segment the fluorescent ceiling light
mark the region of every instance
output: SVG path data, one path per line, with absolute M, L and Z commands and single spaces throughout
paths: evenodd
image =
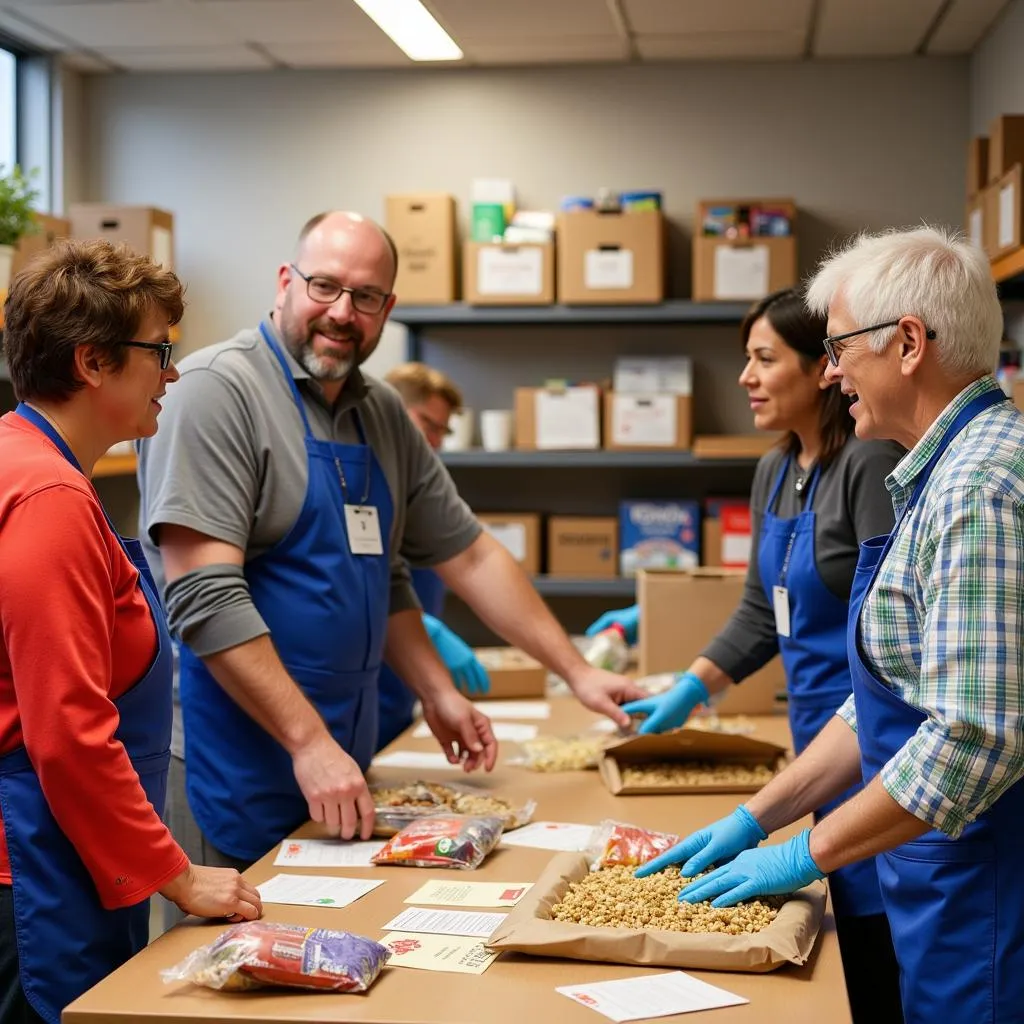
M 414 61 L 447 61 L 463 59 L 463 52 L 419 0 L 355 0 L 356 4 Z

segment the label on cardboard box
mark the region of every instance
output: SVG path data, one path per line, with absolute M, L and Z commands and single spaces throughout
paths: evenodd
M 613 388 L 614 393 L 648 394 L 667 393 L 688 396 L 692 395 L 692 359 L 684 356 L 666 357 L 621 357 L 615 360 Z
M 537 390 L 535 394 L 535 426 L 536 448 L 541 449 L 596 449 L 600 447 L 599 389 L 593 387 L 569 387 L 563 391 Z
M 629 289 L 634 285 L 633 251 L 627 249 L 613 250 L 596 249 L 586 251 L 584 262 L 584 284 L 587 289 L 594 290 L 617 289 Z
M 999 196 L 998 237 L 998 247 L 1002 249 L 1014 245 L 1015 225 L 1015 186 L 1011 184 L 1000 189 Z
M 671 447 L 675 443 L 677 431 L 677 397 L 671 394 L 642 396 L 614 394 L 612 398 L 612 439 L 614 444 L 626 446 L 658 446 Z
M 736 247 L 721 244 L 715 248 L 714 296 L 716 300 L 751 300 L 763 297 L 769 293 L 770 253 L 767 246 L 759 245 Z
M 699 563 L 700 546 L 699 539 L 700 511 L 697 501 L 625 501 L 620 504 L 620 530 L 621 570 L 623 575 L 632 575 L 639 569 L 694 569 Z
M 969 219 L 969 234 L 971 242 L 979 248 L 983 248 L 983 217 L 981 208 L 978 208 L 971 211 Z
M 527 553 L 527 532 L 524 524 L 515 522 L 504 523 L 482 522 L 481 526 L 497 541 L 505 547 L 517 562 L 525 561 Z
M 497 246 L 489 246 L 480 249 L 477 255 L 477 291 L 482 295 L 540 295 L 543 290 L 543 250 L 536 247 L 525 247 L 517 249 L 508 249 Z

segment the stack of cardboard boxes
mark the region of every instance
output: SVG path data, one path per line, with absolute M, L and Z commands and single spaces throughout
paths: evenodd
M 1024 221 L 1021 199 L 1022 178 L 1021 166 L 1024 162 L 1024 115 L 1004 115 L 992 120 L 989 136 L 972 138 L 968 149 L 966 190 L 967 196 L 965 219 L 967 232 L 972 241 L 981 247 L 994 260 L 1007 256 L 1021 247 Z

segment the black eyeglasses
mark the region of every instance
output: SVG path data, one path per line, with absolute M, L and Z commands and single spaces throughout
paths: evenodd
M 839 335 L 823 338 L 823 346 L 832 365 L 838 368 L 840 356 L 847 345 L 841 344 L 856 336 L 900 325 L 900 319 L 863 328 Z M 933 341 L 936 337 L 936 330 L 926 328 L 926 338 Z
M 125 347 L 134 347 L 158 352 L 160 359 L 160 368 L 165 371 L 170 365 L 172 353 L 172 342 L 166 341 L 157 343 L 134 341 L 122 342 Z
M 294 264 L 290 264 L 290 269 L 294 270 L 306 283 L 308 297 L 316 303 L 331 304 L 338 300 L 343 293 L 348 293 L 351 297 L 352 305 L 357 311 L 370 315 L 380 314 L 390 297 L 390 293 L 386 293 L 374 288 L 363 287 L 359 288 L 346 287 L 329 278 L 305 274 Z

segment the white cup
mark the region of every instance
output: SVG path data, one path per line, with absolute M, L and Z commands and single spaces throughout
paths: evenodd
M 512 425 L 512 413 L 508 410 L 484 410 L 480 414 L 481 439 L 483 448 L 488 451 L 505 451 L 511 447 Z
M 463 451 L 468 449 L 472 446 L 473 436 L 473 413 L 472 409 L 465 408 L 460 411 L 452 414 L 449 420 L 449 428 L 450 432 L 444 439 L 442 446 L 444 451 Z

